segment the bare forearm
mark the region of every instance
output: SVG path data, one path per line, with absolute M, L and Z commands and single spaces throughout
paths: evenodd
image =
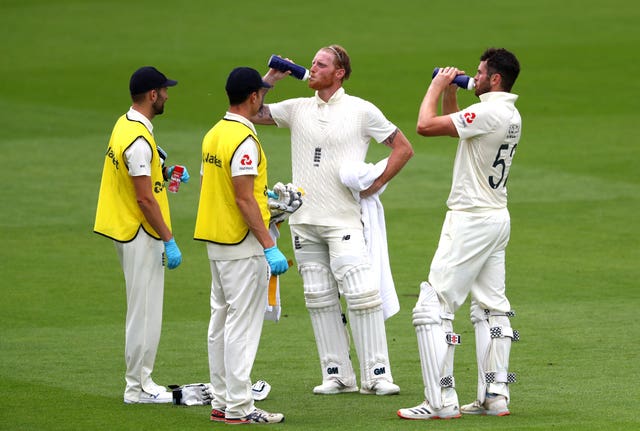
M 163 217 L 158 203 L 154 198 L 148 199 L 139 199 L 138 204 L 145 218 L 154 230 L 156 231 L 163 241 L 169 241 L 173 236 Z
M 255 124 L 266 125 L 276 125 L 275 121 L 272 116 L 268 105 L 262 105 L 257 114 L 249 119 Z
M 246 224 L 264 249 L 269 248 L 275 245 L 267 229 L 263 220 L 261 211 L 254 195 L 254 177 L 250 175 L 242 175 L 232 177 L 232 181 L 235 194 L 235 201 Z
M 418 134 L 423 135 L 427 133 L 432 121 L 437 115 L 437 107 L 441 92 L 432 85 L 428 89 L 424 97 L 419 110 L 418 120 L 416 130 Z
M 257 114 L 250 119 L 254 124 L 267 125 L 274 125 L 276 124 L 272 116 L 268 105 L 263 104 L 260 108 Z M 286 77 L 288 74 L 270 68 L 263 78 L 263 81 L 274 87 L 276 82 Z M 262 89 L 263 93 L 263 101 L 270 89 L 268 88 Z
M 360 193 L 361 198 L 365 198 L 374 194 L 394 177 L 398 174 L 400 170 L 404 167 L 414 154 L 411 144 L 400 130 L 396 129 L 383 143 L 392 148 L 386 167 L 382 174 L 377 178 L 369 188 Z
M 443 94 L 442 105 L 442 115 L 448 115 L 460 111 L 457 101 L 457 85 L 449 85 L 445 90 Z
M 442 87 L 437 87 L 432 84 L 426 93 L 421 106 L 416 129 L 418 134 L 425 136 L 447 136 L 456 137 L 458 134 L 453 122 L 447 112 L 439 116 L 437 114 L 437 106 L 438 100 L 443 91 Z M 457 101 L 453 100 L 449 94 L 446 101 L 443 100 L 443 110 L 448 110 L 453 109 L 453 112 L 457 112 Z M 451 107 L 456 105 L 456 109 Z
M 150 225 L 156 231 L 163 241 L 171 240 L 172 234 L 164 219 L 159 205 L 153 193 L 151 178 L 148 176 L 137 176 L 132 178 L 136 194 L 136 200 L 143 214 Z
M 380 177 L 384 184 L 391 180 L 406 164 L 414 155 L 413 149 L 409 141 L 399 129 L 397 129 L 394 136 L 392 135 L 391 141 L 385 143 L 392 148 L 392 150 L 387 163 L 387 167 Z

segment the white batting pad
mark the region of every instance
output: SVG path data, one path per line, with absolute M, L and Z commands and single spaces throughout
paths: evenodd
M 306 305 L 310 316 L 321 364 L 323 381 L 332 380 L 337 380 L 346 386 L 356 386 L 356 380 L 349 354 L 349 337 L 347 329 L 342 320 L 342 312 L 335 282 L 332 275 L 327 268 L 316 264 L 301 264 L 300 273 L 303 279 Z
M 445 320 L 435 291 L 429 283 L 423 282 L 421 286 L 421 292 L 417 303 L 413 310 L 413 322 L 416 331 L 423 379 L 425 398 L 434 409 L 439 409 L 451 405 L 458 405 L 458 401 L 453 374 L 454 356 L 455 345 L 460 343 L 460 337 L 452 331 L 452 315 L 447 315 Z
M 371 274 L 368 265 L 358 265 L 346 272 L 343 281 L 344 292 L 348 307 L 351 327 L 355 345 L 360 363 L 361 383 L 362 388 L 371 387 L 374 381 L 382 379 L 393 383 L 388 355 L 386 334 L 380 296 L 379 292 L 371 282 Z

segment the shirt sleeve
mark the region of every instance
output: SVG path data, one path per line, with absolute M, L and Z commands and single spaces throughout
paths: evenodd
M 491 132 L 495 129 L 497 122 L 497 118 L 494 112 L 491 111 L 487 103 L 477 103 L 470 106 L 465 109 L 450 115 L 458 134 L 461 139 L 468 139 L 477 136 L 483 135 Z
M 128 167 L 129 176 L 151 176 L 151 168 L 152 152 L 150 144 L 142 137 L 138 137 L 124 152 L 124 156 Z
M 368 133 L 376 142 L 381 143 L 387 139 L 397 128 L 393 123 L 388 120 L 380 110 L 376 106 L 369 102 L 365 102 L 367 109 L 367 129 Z
M 289 99 L 281 102 L 273 103 L 268 105 L 270 112 L 271 116 L 275 122 L 278 127 L 283 128 L 290 128 L 292 120 L 292 115 L 296 101 L 296 99 Z
M 257 142 L 250 135 L 237 148 L 232 158 L 231 165 L 231 173 L 232 177 L 244 175 L 249 175 L 258 176 L 258 169 L 259 155 Z

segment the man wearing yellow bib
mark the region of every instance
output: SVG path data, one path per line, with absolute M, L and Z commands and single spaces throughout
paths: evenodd
M 201 188 L 194 238 L 205 241 L 212 275 L 210 304 L 211 314 L 208 332 L 208 351 L 212 392 L 211 420 L 233 424 L 258 423 L 278 423 L 285 420 L 281 413 L 271 413 L 255 408 L 251 390 L 250 376 L 260 339 L 270 274 L 279 275 L 288 269 L 287 260 L 277 247 L 268 230 L 270 216 L 267 193 L 267 161 L 253 124 L 249 119 L 260 109 L 268 85 L 254 69 L 241 67 L 233 70 L 227 79 L 226 88 L 230 106 L 228 112 L 203 138 L 202 148 Z
M 147 66 L 134 72 L 130 80 L 130 92 L 133 104 L 129 111 L 118 119 L 112 132 L 105 158 L 95 220 L 94 231 L 113 240 L 125 277 L 127 301 L 125 355 L 126 368 L 124 402 L 128 404 L 147 403 L 168 403 L 172 401 L 172 394 L 151 379 L 161 331 L 164 283 L 164 255 L 170 270 L 181 264 L 181 253 L 173 237 L 167 195 L 164 182 L 166 172 L 174 167 L 164 168 L 165 153 L 156 145 L 151 121 L 155 116 L 163 113 L 165 103 L 168 98 L 168 87 L 177 85 L 177 81 L 171 80 L 153 67 Z M 189 175 L 185 168 L 182 178 L 183 183 L 189 180 Z

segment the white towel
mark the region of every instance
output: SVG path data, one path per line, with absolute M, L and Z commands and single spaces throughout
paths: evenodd
M 358 163 L 347 163 L 340 168 L 340 176 L 342 183 L 350 189 L 354 197 L 361 205 L 361 214 L 364 230 L 364 235 L 370 259 L 374 280 L 379 282 L 379 288 L 382 301 L 383 316 L 385 320 L 398 312 L 400 308 L 398 298 L 393 280 L 389 261 L 384 211 L 380 196 L 386 188 L 386 184 L 375 194 L 364 199 L 360 198 L 359 192 L 370 187 L 376 178 L 380 176 L 386 167 L 389 158 L 385 158 L 376 164 Z

